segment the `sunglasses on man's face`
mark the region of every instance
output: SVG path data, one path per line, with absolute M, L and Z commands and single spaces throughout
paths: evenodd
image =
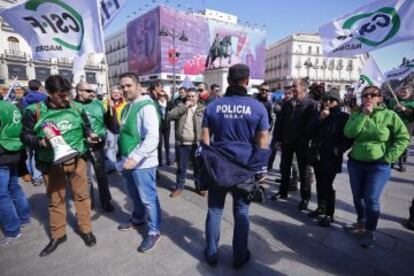
M 203 92 L 205 90 L 201 88 L 200 88 L 196 90 L 199 92 Z
M 269 92 L 269 89 L 261 89 L 261 92 Z
M 366 98 L 371 97 L 369 98 L 379 97 L 379 94 L 377 93 L 365 93 L 361 95 L 362 98 Z
M 88 93 L 94 93 L 94 90 L 90 89 L 78 89 L 81 91 Z
M 335 98 L 324 98 L 324 100 L 323 98 L 324 102 L 329 102 L 327 101 L 331 102 L 336 101 L 338 100 Z

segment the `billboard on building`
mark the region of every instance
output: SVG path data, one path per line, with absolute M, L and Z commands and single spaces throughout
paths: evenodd
M 231 58 L 221 59 L 221 66 L 226 67 L 238 63 L 244 63 L 250 66 L 252 79 L 264 79 L 266 44 L 266 36 L 265 31 L 206 18 L 202 16 L 161 6 L 128 23 L 127 29 L 129 69 L 141 75 L 148 75 L 156 73 L 172 73 L 174 64 L 177 74 L 194 75 L 200 74 L 204 71 L 209 50 L 215 39 L 221 40 L 226 39 L 230 41 L 228 48 Z M 175 31 L 176 37 L 175 42 L 176 50 L 179 54 L 178 60 L 174 58 L 173 41 L 172 36 L 158 36 L 161 26 L 166 27 L 171 33 Z M 183 31 L 189 41 L 180 41 L 179 36 Z M 220 67 L 220 61 L 218 58 L 214 63 L 214 67 Z
M 128 56 L 128 64 L 129 70 L 141 75 L 147 75 L 161 72 L 161 64 L 160 41 L 159 32 L 160 28 L 159 21 L 159 9 L 154 9 L 132 21 L 127 26 Z

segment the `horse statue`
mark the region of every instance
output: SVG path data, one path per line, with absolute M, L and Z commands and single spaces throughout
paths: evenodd
M 216 36 L 209 50 L 209 51 L 205 65 L 206 70 L 209 69 L 214 69 L 214 61 L 218 58 L 220 58 L 220 63 L 219 68 L 223 67 L 222 66 L 222 59 L 224 58 L 228 58 L 228 64 L 232 63 L 231 62 L 231 54 L 232 56 L 231 45 L 232 45 L 231 40 L 232 36 L 229 35 L 224 37 L 221 41 L 217 33 Z

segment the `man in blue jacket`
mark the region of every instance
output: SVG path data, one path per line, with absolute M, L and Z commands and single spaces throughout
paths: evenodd
M 45 101 L 47 99 L 47 95 L 39 91 L 42 85 L 40 81 L 34 79 L 29 81 L 28 85 L 29 89 L 28 93 L 23 97 L 22 103 L 23 109 L 30 105 L 36 103 Z M 38 186 L 43 184 L 42 176 L 40 172 L 36 167 L 35 156 L 34 151 L 31 147 L 27 147 L 27 156 L 26 165 L 32 177 L 32 182 L 34 186 Z
M 35 79 L 32 80 L 30 80 L 28 84 L 29 88 L 29 89 L 28 93 L 24 96 L 22 106 L 23 104 L 23 108 L 25 108 L 31 104 L 43 101 L 47 99 L 47 95 L 39 91 L 42 85 L 41 82 Z
M 256 148 L 265 149 L 268 144 L 268 133 L 269 125 L 267 112 L 263 104 L 248 96 L 246 88 L 249 82 L 249 66 L 242 64 L 237 64 L 229 68 L 228 81 L 229 85 L 223 98 L 215 100 L 209 104 L 204 115 L 201 140 L 205 145 L 210 145 L 210 138 L 214 138 L 211 146 L 225 152 L 232 160 L 237 160 L 240 165 L 248 166 Z M 218 259 L 218 245 L 220 233 L 220 223 L 227 192 L 232 192 L 234 205 L 233 209 L 235 221 L 233 243 L 233 265 L 236 270 L 249 261 L 250 255 L 248 248 L 248 241 L 249 223 L 248 214 L 250 202 L 246 194 L 232 188 L 224 188 L 217 185 L 210 185 L 208 196 L 208 212 L 206 222 L 206 241 L 205 256 L 210 266 L 216 266 Z

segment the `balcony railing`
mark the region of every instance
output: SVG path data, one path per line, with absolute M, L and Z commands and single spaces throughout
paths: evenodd
M 27 54 L 24 52 L 13 50 L 5 50 L 5 53 L 6 57 L 18 58 L 19 59 L 25 60 L 27 58 Z

